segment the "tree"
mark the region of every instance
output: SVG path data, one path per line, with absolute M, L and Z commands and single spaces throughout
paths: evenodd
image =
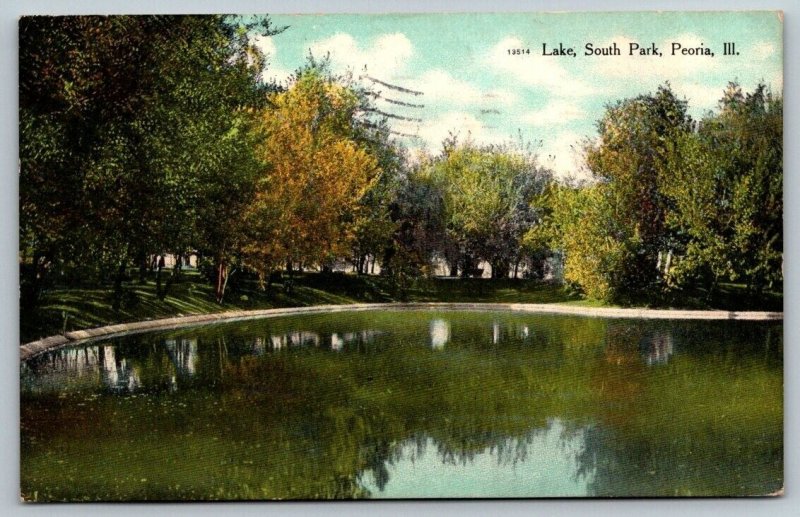
M 458 249 L 461 271 L 465 276 L 471 273 L 480 259 L 488 260 L 492 267 L 492 277 L 499 278 L 508 276 L 511 264 L 519 259 L 521 239 L 528 227 L 535 222 L 535 207 L 531 207 L 531 202 L 550 180 L 552 173 L 536 165 L 535 156 L 525 150 L 506 145 L 477 147 L 468 142 L 446 152 L 431 165 L 431 175 L 441 186 L 443 193 L 444 215 L 448 234 Z
M 360 206 L 359 202 L 375 182 L 380 173 L 376 158 L 354 136 L 359 114 L 357 98 L 352 91 L 328 77 L 318 68 L 312 66 L 300 72 L 289 90 L 269 96 L 270 107 L 258 112 L 257 127 L 262 137 L 256 153 L 265 166 L 256 184 L 255 198 L 244 217 L 249 233 L 244 250 L 248 264 L 264 279 L 274 267 L 299 262 L 322 265 L 332 257 L 347 255 L 354 239 L 354 222 Z
M 610 299 L 651 292 L 660 285 L 659 258 L 674 246 L 674 237 L 665 225 L 668 201 L 661 189 L 660 174 L 665 171 L 670 142 L 691 130 L 693 123 L 686 111 L 687 103 L 677 98 L 668 86 L 660 86 L 655 94 L 639 96 L 609 105 L 604 116 L 598 123 L 599 136 L 596 142 L 588 142 L 585 149 L 587 165 L 593 173 L 596 184 L 585 196 L 587 218 L 579 234 L 565 235 L 565 277 L 577 279 L 583 290 L 606 299 Z M 599 280 L 597 285 L 586 284 L 592 279 Z
M 392 208 L 395 204 L 408 167 L 408 158 L 406 149 L 391 139 L 392 132 L 386 118 L 374 106 L 374 100 L 378 95 L 372 90 L 351 84 L 347 84 L 357 97 L 359 106 L 357 110 L 362 115 L 355 119 L 353 126 L 353 139 L 364 147 L 376 160 L 380 173 L 373 184 L 359 202 L 354 223 L 353 262 L 359 274 L 367 273 L 368 260 L 372 260 L 373 267 L 379 256 L 383 255 L 391 243 L 394 234 L 397 230 L 397 224 L 392 215 Z
M 118 292 L 125 268 L 133 258 L 143 263 L 149 254 L 171 252 L 180 254 L 194 247 L 218 247 L 211 240 L 197 237 L 220 233 L 209 227 L 226 223 L 203 212 L 219 191 L 227 189 L 238 174 L 225 175 L 226 170 L 251 164 L 240 137 L 243 124 L 242 108 L 259 102 L 261 88 L 256 81 L 259 62 L 245 34 L 255 26 L 240 27 L 221 16 L 24 17 L 20 23 L 20 238 L 22 258 L 32 256 L 31 290 L 33 299 L 45 264 L 65 270 L 95 270 L 101 278 L 114 270 Z M 259 24 L 261 32 L 274 33 L 265 17 Z
M 530 238 L 537 237 L 542 240 L 549 238 L 553 247 L 563 252 L 564 281 L 581 289 L 589 298 L 601 300 L 613 300 L 621 296 L 624 285 L 621 275 L 627 261 L 631 261 L 630 250 L 617 238 L 621 232 L 614 223 L 614 211 L 605 185 L 595 183 L 589 185 L 556 187 L 549 193 L 553 211 L 541 227 L 541 235 L 532 234 Z
M 399 178 L 395 198 L 390 206 L 390 215 L 395 227 L 391 241 L 384 251 L 383 264 L 386 273 L 392 276 L 397 284 L 402 284 L 404 276 L 418 276 L 422 274 L 433 274 L 432 265 L 437 258 L 451 258 L 450 241 L 445 228 L 444 201 L 444 193 L 442 185 L 431 175 L 430 160 L 429 156 L 422 156 L 419 162 Z
M 669 174 L 663 174 L 664 189 L 674 207 L 668 215 L 668 223 L 675 232 L 687 236 L 682 259 L 670 277 L 679 286 L 710 276 L 711 292 L 721 279 L 743 280 L 757 292 L 782 280 L 782 184 L 783 178 L 782 155 L 782 99 L 773 95 L 763 84 L 757 85 L 753 92 L 745 94 L 737 83 L 730 83 L 719 103 L 719 112 L 710 114 L 703 119 L 697 132 L 683 135 L 671 148 L 669 159 Z

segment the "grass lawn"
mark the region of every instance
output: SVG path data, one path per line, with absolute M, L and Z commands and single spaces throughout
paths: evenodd
M 593 307 L 608 307 L 612 305 L 592 300 L 585 300 L 556 284 L 519 280 L 421 278 L 410 281 L 404 289 L 394 288 L 388 278 L 337 273 L 331 274 L 304 273 L 296 276 L 291 292 L 284 292 L 284 284 L 276 283 L 267 291 L 262 290 L 254 280 L 243 279 L 229 287 L 223 305 L 215 302 L 212 286 L 195 271 L 184 271 L 181 282 L 172 284 L 166 299 L 157 298 L 155 280 L 125 282 L 123 298 L 117 309 L 113 307 L 112 287 L 80 288 L 54 287 L 46 292 L 36 311 L 22 311 L 20 341 L 25 342 L 67 331 L 94 327 L 116 323 L 235 310 L 369 302 L 375 303 L 396 301 L 421 302 L 557 303 Z M 694 309 L 759 310 L 782 311 L 782 294 L 769 293 L 758 298 L 748 295 L 742 285 L 723 284 L 711 298 L 701 290 L 679 293 L 668 299 L 631 304 L 635 306 Z

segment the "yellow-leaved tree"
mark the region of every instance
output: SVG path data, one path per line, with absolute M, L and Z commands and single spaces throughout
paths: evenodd
M 285 264 L 300 263 L 308 265 L 326 263 L 331 257 L 349 254 L 354 235 L 354 227 L 360 200 L 373 185 L 380 173 L 376 159 L 357 138 L 359 103 L 355 93 L 314 68 L 310 68 L 301 72 L 288 90 L 270 96 L 270 107 L 257 114 L 257 128 L 262 134 L 257 153 L 266 166 L 257 183 L 255 199 L 245 217 L 247 242 L 243 249 L 245 262 L 264 279 L 272 270 Z

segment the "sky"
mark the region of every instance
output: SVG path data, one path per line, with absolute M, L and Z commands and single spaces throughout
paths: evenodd
M 256 38 L 256 44 L 267 54 L 269 64 L 263 77 L 281 81 L 305 62 L 309 52 L 318 58 L 329 54 L 335 72 L 351 71 L 357 80 L 381 93 L 377 107 L 386 112 L 421 121 L 390 119 L 393 130 L 415 136 L 399 137 L 406 145 L 436 153 L 450 131 L 479 144 L 498 143 L 521 137 L 536 148 L 540 162 L 560 175 L 581 175 L 582 162 L 576 150 L 583 139 L 596 137 L 596 124 L 608 103 L 654 91 L 667 80 L 678 95 L 688 100 L 691 115 L 697 119 L 715 107 L 728 82 L 735 80 L 749 91 L 762 79 L 777 93 L 782 93 L 782 21 L 776 12 L 557 13 L 340 15 L 271 15 L 274 25 L 289 27 L 280 35 Z M 616 43 L 621 56 L 584 56 L 587 42 L 599 49 Z M 715 56 L 672 54 L 672 42 L 687 48 L 711 49 Z M 629 55 L 632 41 L 644 48 L 656 45 L 662 56 Z M 543 55 L 543 43 L 549 48 L 573 47 L 576 57 Z M 373 82 L 366 76 L 422 93 L 414 96 Z M 734 42 L 739 55 L 723 56 L 723 42 Z M 422 106 L 410 107 L 388 102 L 384 98 Z M 509 49 L 530 50 L 517 55 L 508 54 Z

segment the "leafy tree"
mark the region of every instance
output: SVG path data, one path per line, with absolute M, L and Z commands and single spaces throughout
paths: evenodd
M 500 278 L 508 275 L 511 263 L 519 259 L 521 239 L 528 227 L 535 222 L 535 209 L 530 204 L 536 194 L 540 193 L 551 177 L 550 172 L 537 166 L 533 155 L 509 146 L 493 146 L 479 147 L 466 143 L 447 152 L 431 165 L 431 174 L 440 184 L 443 191 L 444 215 L 448 234 L 459 250 L 462 274 L 469 274 L 481 258 L 491 263 L 493 277 Z
M 259 102 L 261 88 L 256 82 L 260 62 L 247 41 L 246 32 L 256 27 L 238 27 L 220 16 L 24 17 L 20 23 L 20 242 L 23 261 L 32 263 L 28 292 L 34 300 L 45 268 L 96 270 L 102 278 L 114 269 L 118 292 L 125 268 L 133 258 L 143 264 L 148 255 L 170 251 L 179 254 L 193 248 L 218 248 L 208 236 L 219 233 L 208 225 L 225 225 L 225 221 L 204 212 L 219 191 L 228 189 L 237 172 L 226 177 L 224 173 L 248 163 L 247 150 L 241 146 L 242 108 Z M 260 22 L 262 32 L 274 33 L 265 18 Z
M 651 291 L 660 284 L 659 257 L 673 246 L 673 237 L 664 223 L 669 203 L 661 189 L 659 173 L 665 171 L 670 142 L 692 129 L 692 121 L 686 112 L 687 102 L 678 99 L 666 84 L 654 94 L 627 99 L 608 106 L 605 115 L 598 123 L 599 136 L 596 143 L 588 143 L 585 150 L 587 163 L 597 184 L 585 195 L 584 220 L 577 234 L 565 234 L 565 277 L 574 279 L 590 296 L 611 299 Z M 599 283 L 591 286 L 592 278 Z
M 375 92 L 352 84 L 348 84 L 358 98 L 358 111 L 363 115 L 354 121 L 353 129 L 355 141 L 364 146 L 375 159 L 381 172 L 374 183 L 359 202 L 359 206 L 354 223 L 353 262 L 359 274 L 366 273 L 369 259 L 374 264 L 391 244 L 393 236 L 397 230 L 397 224 L 392 215 L 392 208 L 398 199 L 398 193 L 408 168 L 407 149 L 391 139 L 392 132 L 385 117 L 374 106 Z
M 391 220 L 396 224 L 390 245 L 384 250 L 383 265 L 388 273 L 396 278 L 405 276 L 417 276 L 421 274 L 431 274 L 434 260 L 449 257 L 453 251 L 447 247 L 450 243 L 445 226 L 444 203 L 444 192 L 441 184 L 431 175 L 430 157 L 422 156 L 421 161 L 399 179 L 395 198 L 391 206 Z
M 663 174 L 664 189 L 675 207 L 668 215 L 668 222 L 675 232 L 687 236 L 683 258 L 671 274 L 671 280 L 682 285 L 710 275 L 712 290 L 721 279 L 744 280 L 757 291 L 782 281 L 782 184 L 783 178 L 782 155 L 782 99 L 773 95 L 762 83 L 751 93 L 745 94 L 737 83 L 730 83 L 720 101 L 718 113 L 710 113 L 701 123 L 698 132 L 684 135 L 673 144 L 669 158 L 669 174 Z
M 563 255 L 564 280 L 569 284 L 578 287 L 591 299 L 610 300 L 618 297 L 622 285 L 620 274 L 626 261 L 631 259 L 628 251 L 616 237 L 619 233 L 614 231 L 613 218 L 614 214 L 605 185 L 595 183 L 588 185 L 560 185 L 552 187 L 547 193 L 550 212 L 540 225 L 525 235 L 530 246 L 539 247 L 549 242 L 553 249 L 560 250 Z
M 274 94 L 269 99 L 271 106 L 258 114 L 257 128 L 263 136 L 256 152 L 266 167 L 256 183 L 255 199 L 245 215 L 245 224 L 249 233 L 244 249 L 248 264 L 263 278 L 278 265 L 300 262 L 324 264 L 333 256 L 346 256 L 354 239 L 354 223 L 360 201 L 374 183 L 380 172 L 376 158 L 354 138 L 359 105 L 355 94 L 313 66 L 299 73 L 294 83 L 287 91 Z

